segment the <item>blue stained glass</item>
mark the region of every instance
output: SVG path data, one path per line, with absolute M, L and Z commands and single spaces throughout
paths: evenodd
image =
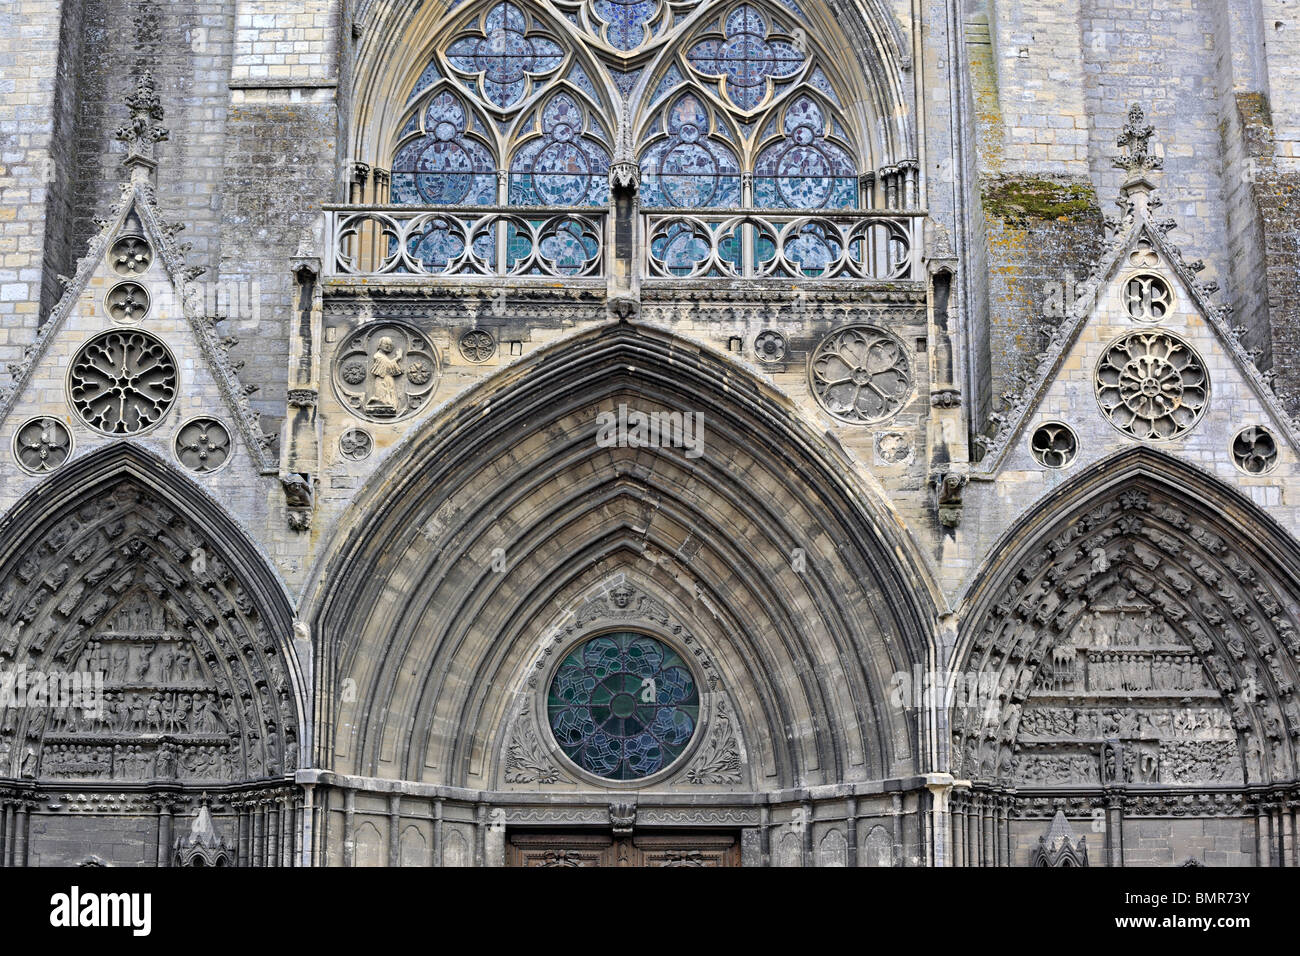
M 441 74 L 437 67 L 436 63 L 430 63 L 425 69 L 415 84 L 409 97 L 408 102 L 414 99 L 421 93 L 432 86 L 437 80 L 441 78 Z
M 599 253 L 599 240 L 579 222 L 572 220 L 565 220 L 550 234 L 542 237 L 540 244 L 540 253 L 561 274 L 577 274 L 591 262 Z
M 490 205 L 496 202 L 496 174 L 492 156 L 483 144 L 465 134 L 470 124 L 468 111 L 454 94 L 445 91 L 434 96 L 425 114 L 425 135 L 402 146 L 394 156 L 391 185 L 391 201 L 397 204 L 445 204 Z
M 466 249 L 462 230 L 443 219 L 434 219 L 408 239 L 408 251 L 411 256 L 422 263 L 428 271 L 444 271 L 450 263 L 462 255 Z
M 600 98 L 591 80 L 581 66 L 575 64 L 573 68 L 568 75 L 568 79 L 598 102 Z
M 636 49 L 649 37 L 650 23 L 659 10 L 659 0 L 594 0 L 592 6 L 597 15 L 606 24 L 605 39 L 616 49 L 627 51 Z
M 692 93 L 686 93 L 673 102 L 666 112 L 667 137 L 652 144 L 641 156 L 642 180 L 642 202 L 646 207 L 665 206 L 684 208 L 739 205 L 741 200 L 740 165 L 733 151 L 710 137 L 710 116 L 701 98 Z
M 820 68 L 815 68 L 809 77 L 809 83 L 816 89 L 824 95 L 833 103 L 840 105 L 839 99 L 828 79 Z
M 547 700 L 547 716 L 557 744 L 574 763 L 590 773 L 613 780 L 637 780 L 663 770 L 681 755 L 695 734 L 699 717 L 699 692 L 690 669 L 676 652 L 653 637 L 627 632 L 599 636 L 578 647 L 563 660 L 552 679 Z
M 550 99 L 541 112 L 541 136 L 528 141 L 515 155 L 511 164 L 510 199 L 511 204 L 568 206 L 585 205 L 602 205 L 608 202 L 608 176 L 610 157 L 608 149 L 591 134 L 582 132 L 589 123 L 585 113 L 575 98 L 566 93 L 558 93 Z
M 501 3 L 491 8 L 484 21 L 485 33 L 460 37 L 447 48 L 446 55 L 453 68 L 462 73 L 480 75 L 485 96 L 494 105 L 503 109 L 516 104 L 528 90 L 529 78 L 554 72 L 563 63 L 564 53 L 559 44 L 549 37 L 526 34 L 527 21 L 522 11 L 512 3 Z
M 805 209 L 826 208 L 854 208 L 857 204 L 856 167 L 847 151 L 826 139 L 826 121 L 821 109 L 810 96 L 801 96 L 786 108 L 782 125 L 784 135 L 781 140 L 766 147 L 760 152 L 755 166 L 754 199 L 755 206 Z
M 808 223 L 803 226 L 795 237 L 785 242 L 784 252 L 788 259 L 799 264 L 803 275 L 811 277 L 819 276 L 842 255 L 843 247 L 840 237 L 815 223 Z
M 669 226 L 663 233 L 656 236 L 651 243 L 651 253 L 672 275 L 683 276 L 691 274 L 699 263 L 705 260 L 710 254 L 710 245 L 708 239 L 684 223 L 678 222 Z
M 797 73 L 804 63 L 804 54 L 786 40 L 769 40 L 767 22 L 759 11 L 747 4 L 742 4 L 728 16 L 724 28 L 725 39 L 709 38 L 694 45 L 687 53 L 687 59 L 694 68 L 705 75 L 722 78 L 726 97 L 742 110 L 753 110 L 766 99 L 769 79 L 788 77 Z
M 671 65 L 659 83 L 651 99 L 652 103 L 657 101 L 671 90 L 684 81 L 683 77 L 676 65 Z
M 640 76 L 641 71 L 640 69 L 627 72 L 611 71 L 611 75 L 622 96 L 626 98 L 630 95 Z

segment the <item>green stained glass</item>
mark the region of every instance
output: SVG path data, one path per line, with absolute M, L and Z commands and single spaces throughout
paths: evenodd
M 557 743 L 568 757 L 589 773 L 613 780 L 634 780 L 649 776 L 669 766 L 688 747 L 699 721 L 699 694 L 693 674 L 680 655 L 655 638 L 629 631 L 599 636 L 580 645 L 562 661 L 550 685 L 547 704 L 548 719 Z

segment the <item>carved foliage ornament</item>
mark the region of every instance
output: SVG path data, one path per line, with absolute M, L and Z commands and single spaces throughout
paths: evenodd
M 437 385 L 440 369 L 436 350 L 422 333 L 404 324 L 381 322 L 358 329 L 341 345 L 335 362 L 333 380 L 338 397 L 355 415 L 375 421 L 397 421 L 413 415 L 426 405 Z
M 72 436 L 62 422 L 50 417 L 39 417 L 26 422 L 15 432 L 13 454 L 21 468 L 31 473 L 40 474 L 52 472 L 69 459 L 72 449 Z
M 228 429 L 218 420 L 208 417 L 201 417 L 190 420 L 179 429 L 175 441 L 175 453 L 182 464 L 189 470 L 200 474 L 215 471 L 227 461 L 231 451 L 231 437 Z
M 823 339 L 810 358 L 809 377 L 812 391 L 823 408 L 838 419 L 855 423 L 877 422 L 896 414 L 910 395 L 913 385 L 912 372 L 905 345 L 890 333 L 872 326 L 854 325 L 837 330 Z
M 148 269 L 153 260 L 153 251 L 147 241 L 139 236 L 127 235 L 117 239 L 110 248 L 109 261 L 112 268 L 118 275 L 130 277 L 140 275 Z
M 176 363 L 163 343 L 145 331 L 110 331 L 92 339 L 75 355 L 69 375 L 69 393 L 72 404 L 85 423 L 102 434 L 125 435 L 141 432 L 158 423 L 171 407 L 178 389 L 178 375 Z
M 1116 340 L 1107 347 L 1097 365 L 1095 386 L 1098 400 L 1104 414 L 1120 430 L 1138 439 L 1160 441 L 1177 438 L 1189 431 L 1198 421 L 1209 403 L 1210 379 L 1201 357 L 1184 341 L 1167 331 L 1133 332 Z

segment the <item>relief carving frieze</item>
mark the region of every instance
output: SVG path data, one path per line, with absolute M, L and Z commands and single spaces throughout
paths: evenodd
M 1169 784 L 1239 785 L 1286 778 L 1294 765 L 1294 740 L 1300 733 L 1300 704 L 1296 700 L 1295 622 L 1257 568 L 1209 526 L 1213 517 L 1144 490 L 1130 488 L 1084 512 L 1048 540 L 1011 575 L 973 632 L 967 653 L 969 670 L 984 673 L 996 701 L 982 709 L 958 707 L 954 715 L 953 769 L 960 776 L 1052 787 Z
M 6 706 L 0 712 L 0 773 L 39 780 L 80 780 L 216 782 L 277 776 L 297 766 L 297 730 L 288 672 L 250 594 L 205 535 L 151 493 L 125 481 L 60 518 L 0 578 L 0 667 L 51 688 L 50 674 L 77 681 L 76 692 L 51 699 L 50 707 Z

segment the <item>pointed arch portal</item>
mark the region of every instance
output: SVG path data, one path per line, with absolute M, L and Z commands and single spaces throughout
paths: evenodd
M 720 701 L 749 757 L 746 785 L 762 789 L 908 776 L 922 765 L 927 729 L 887 704 L 890 676 L 925 663 L 934 612 L 921 563 L 910 558 L 889 514 L 858 481 L 853 469 L 756 380 L 721 357 L 656 330 L 620 323 L 579 336 L 485 386 L 405 444 L 357 499 L 333 559 L 322 571 L 318 628 L 333 657 L 324 663 L 321 701 L 341 701 L 323 720 L 323 746 L 340 772 L 478 788 L 502 785 L 531 745 L 576 786 L 592 783 L 550 751 L 551 730 L 540 715 L 520 730 L 518 710 L 577 640 L 609 628 L 641 631 L 684 655 L 710 701 Z M 620 409 L 699 417 L 699 449 L 618 447 L 600 439 L 599 419 Z M 707 740 L 673 772 L 685 780 L 718 753 Z

